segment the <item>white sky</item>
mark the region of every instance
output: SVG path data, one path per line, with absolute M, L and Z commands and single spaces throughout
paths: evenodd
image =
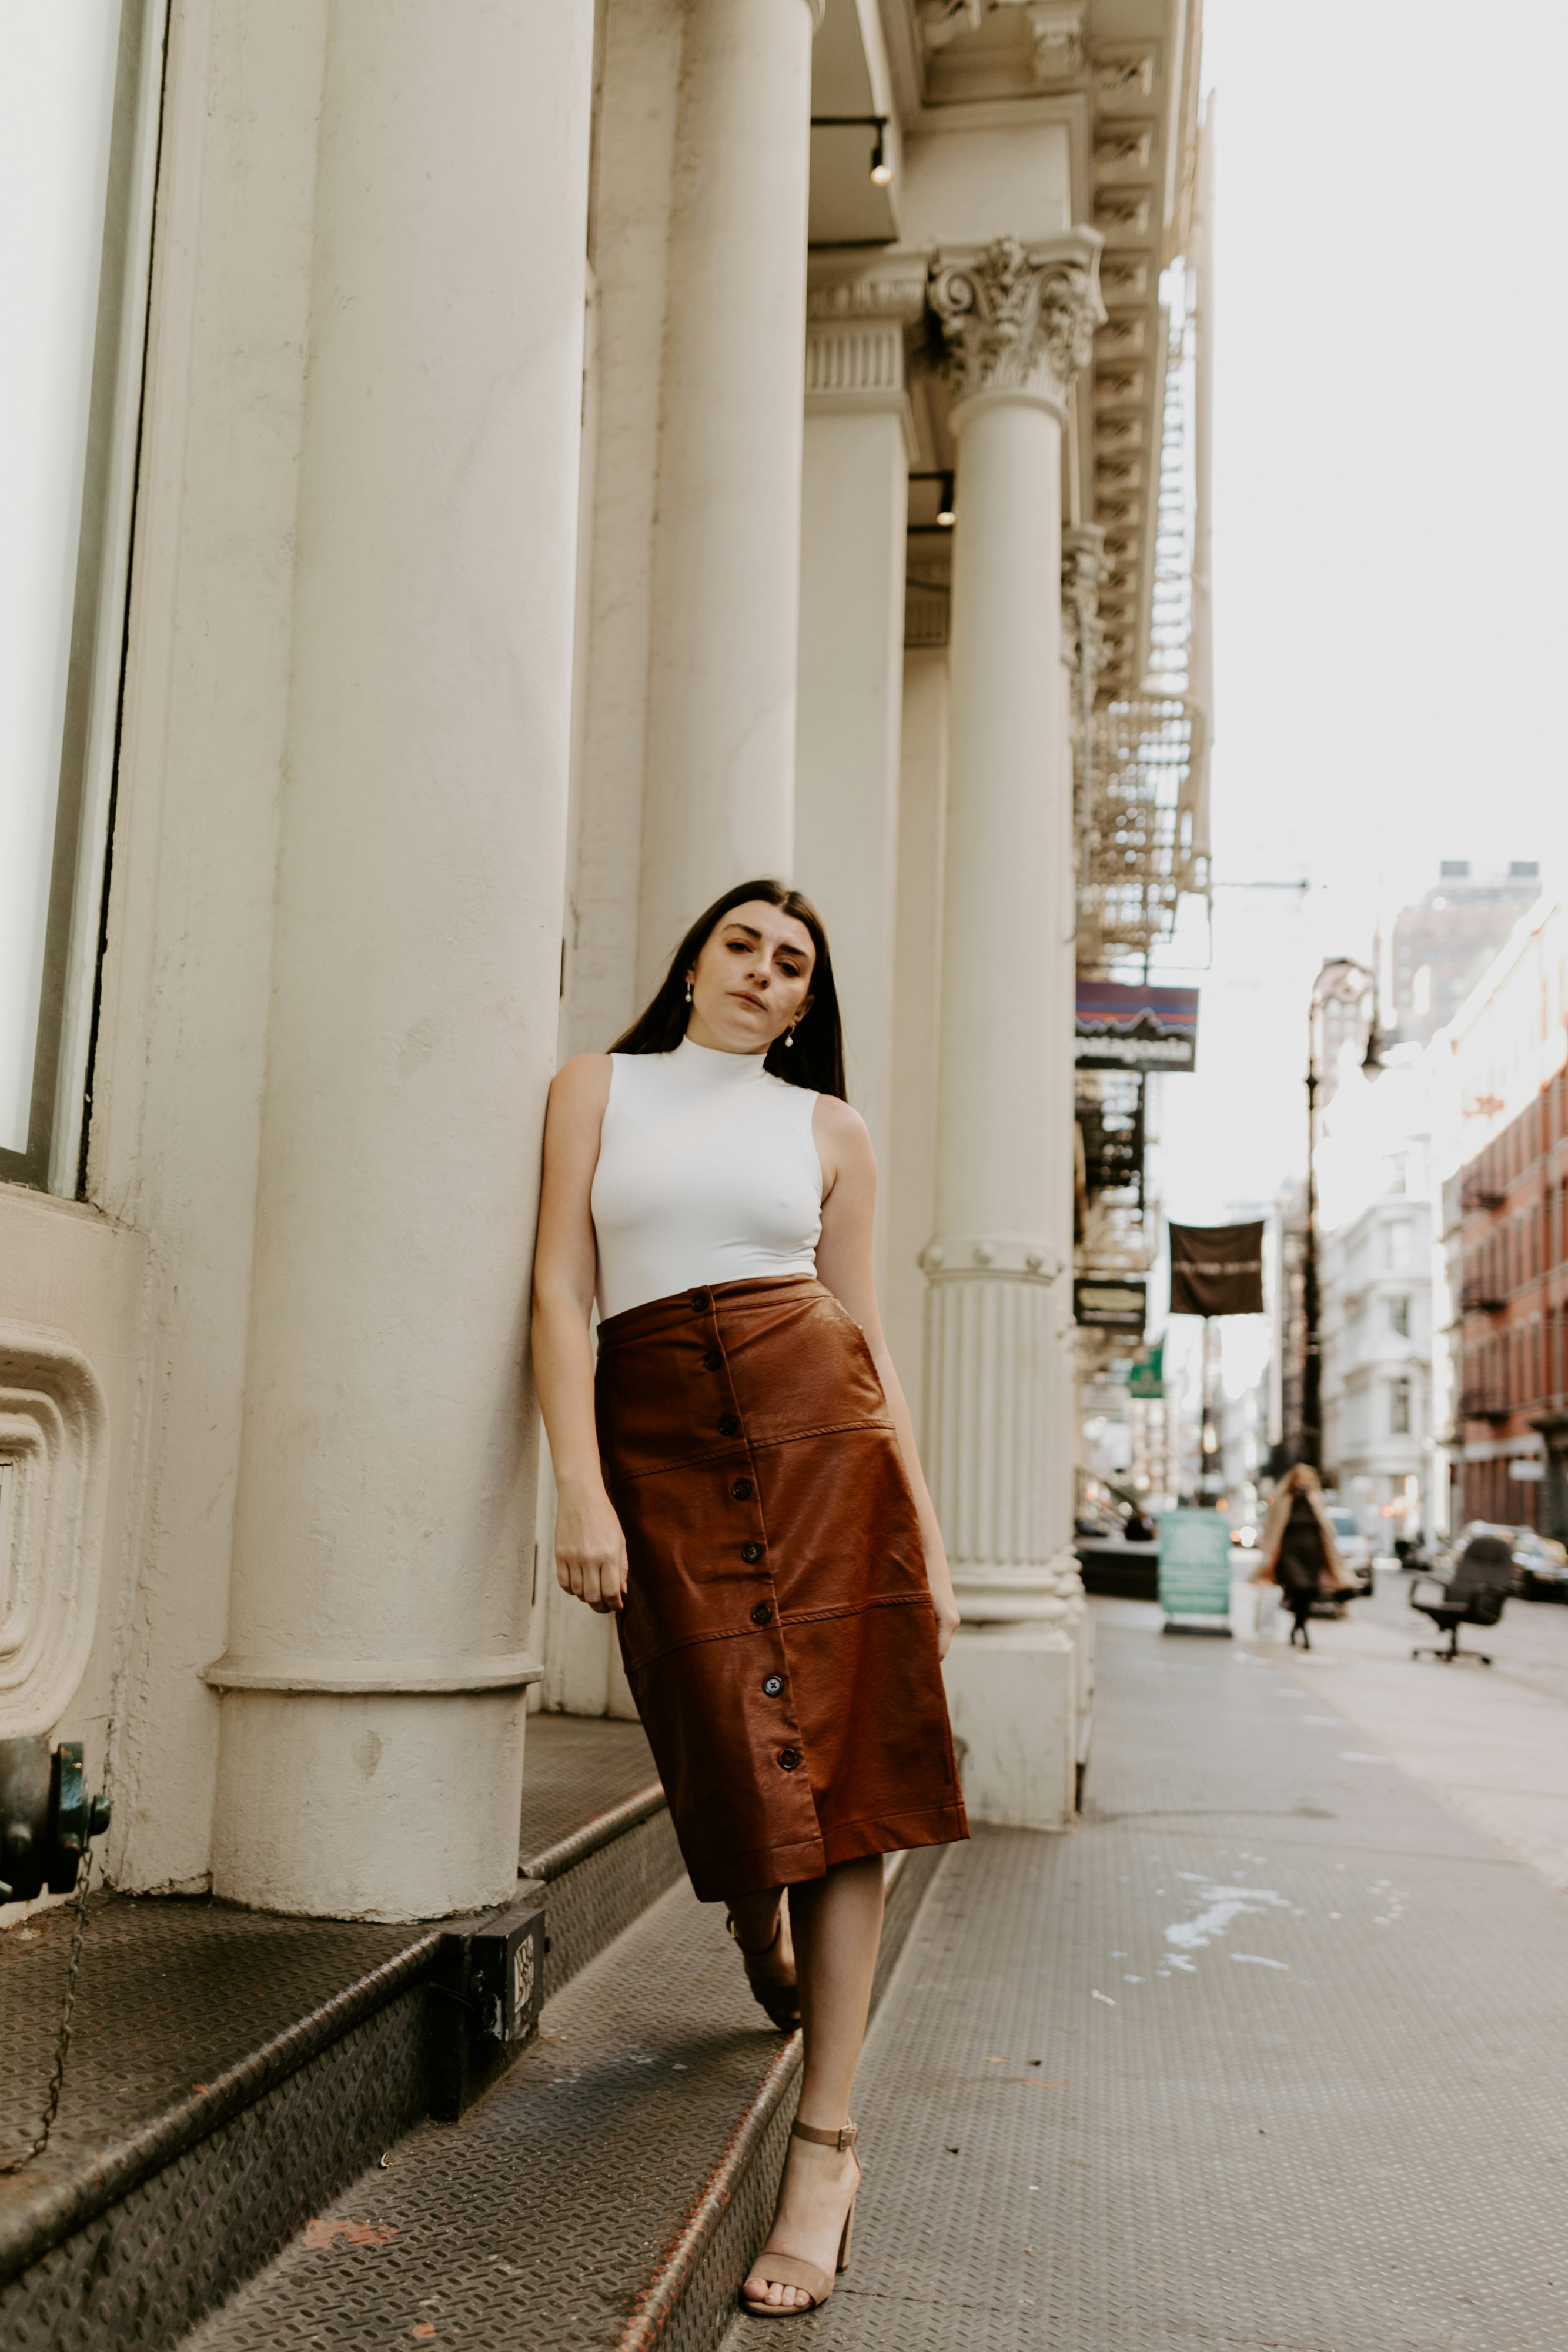
M 1303 1165 L 1305 1011 L 1312 975 L 1331 952 L 1370 958 L 1375 924 L 1436 883 L 1438 859 L 1540 857 L 1547 879 L 1568 877 L 1568 775 L 1556 710 L 1568 606 L 1568 439 L 1559 423 L 1568 363 L 1568 308 L 1561 292 L 1562 89 L 1568 76 L 1568 10 L 1557 0 L 1521 0 L 1500 15 L 1452 0 L 1324 0 L 1309 12 L 1251 0 L 1205 0 L 1205 83 L 1216 100 L 1214 872 L 1221 884 L 1308 878 L 1309 892 L 1217 888 L 1211 969 L 1178 970 L 1205 953 L 1199 925 L 1164 968 L 1201 988 L 1198 1072 L 1160 1082 L 1158 1177 L 1169 1215 L 1207 1223 L 1269 1200 Z M 1226 1384 L 1237 1389 L 1262 1372 L 1267 1328 L 1250 1318 L 1224 1326 Z M 1184 1318 L 1170 1328 L 1167 1369 L 1195 1375 L 1198 1325 Z M 1151 1283 L 1152 1323 L 1160 1321 L 1166 1285 Z
M 1568 601 L 1568 441 L 1560 424 L 1568 343 L 1561 268 L 1561 91 L 1568 76 L 1568 10 L 1557 0 L 1521 0 L 1500 16 L 1452 0 L 1322 0 L 1311 12 L 1240 0 L 1206 0 L 1205 80 L 1218 100 L 1215 499 L 1216 746 L 1213 768 L 1213 867 L 1220 883 L 1309 877 L 1311 892 L 1216 890 L 1213 970 L 1193 974 L 1202 990 L 1198 1074 L 1165 1083 L 1163 1177 L 1168 1212 L 1186 1222 L 1221 1222 L 1233 1202 L 1268 1197 L 1301 1163 L 1305 993 L 1325 953 L 1369 954 L 1375 921 L 1436 883 L 1439 857 L 1540 857 L 1549 877 L 1568 869 L 1568 781 L 1556 704 Z

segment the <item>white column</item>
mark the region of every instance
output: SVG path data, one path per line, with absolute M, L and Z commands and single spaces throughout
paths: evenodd
M 333 0 L 319 138 L 315 270 L 298 537 L 293 692 L 278 869 L 272 1008 L 228 1651 L 207 1677 L 224 1694 L 214 1888 L 262 1908 L 375 1916 L 428 1916 L 497 1901 L 516 1881 L 533 1523 L 533 1416 L 524 1370 L 538 1126 L 555 1048 L 569 740 L 592 9 L 589 0 L 524 12 L 470 0 Z
M 1107 574 L 1102 529 L 1082 523 L 1062 530 L 1062 650 L 1069 700 L 1067 760 L 1073 782 L 1075 823 L 1072 847 L 1075 888 L 1081 889 L 1090 808 L 1090 776 L 1095 703 L 1103 655 L 1104 629 L 1099 618 L 1099 590 Z M 1075 1645 L 1077 1679 L 1077 1756 L 1086 1757 L 1092 1717 L 1093 1677 L 1093 1618 L 1087 1609 L 1076 1560 L 1058 1571 L 1058 1591 L 1069 1602 L 1065 1625 Z M 1069 1407 L 1071 1446 L 1054 1458 L 1054 1468 L 1066 1491 L 1057 1501 L 1055 1516 L 1071 1517 L 1077 1493 L 1076 1462 L 1082 1425 L 1078 1358 L 1071 1332 L 1064 1333 L 1071 1374 Z M 1096 959 L 1096 944 L 1079 925 L 1074 966 L 1092 965 Z
M 686 0 L 663 372 L 638 961 L 639 994 L 649 993 L 692 916 L 730 882 L 792 868 L 803 357 L 812 32 L 818 0 Z
M 941 985 L 943 878 L 949 736 L 949 669 L 945 642 L 905 651 L 902 722 L 893 1133 L 890 1164 L 884 1173 L 888 1227 L 887 1272 L 882 1293 L 884 1327 L 917 1430 L 926 1425 L 924 1404 L 925 1247 L 935 1228 Z
M 965 1622 L 947 1662 L 956 1727 L 970 1745 L 965 1784 L 979 1818 L 1064 1827 L 1071 1816 L 1079 1675 L 1071 1628 L 1077 1581 L 1071 1547 L 1073 921 L 1072 791 L 1061 651 L 1061 437 L 1067 396 L 1100 317 L 1094 236 L 1081 230 L 1037 249 L 1010 239 L 940 261 L 930 287 L 958 394 L 950 419 L 960 454 L 953 588 L 951 775 L 947 819 L 936 1232 L 929 1244 L 925 1390 L 928 1462 Z
M 867 1119 L 881 1166 L 888 1164 L 891 1117 L 904 568 L 910 435 L 904 383 L 904 328 L 925 309 L 925 280 L 906 268 L 902 278 L 842 281 L 812 289 L 809 300 L 800 572 L 795 877 L 821 910 L 829 930 L 844 1024 L 851 1098 Z M 878 1220 L 879 1276 L 885 1236 L 885 1212 Z

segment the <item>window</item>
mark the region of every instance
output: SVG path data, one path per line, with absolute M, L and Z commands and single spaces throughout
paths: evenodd
M 7 327 L 7 364 L 0 373 L 0 1178 L 72 1192 L 97 947 L 102 854 L 119 680 L 154 140 L 138 90 L 156 93 L 157 68 L 142 75 L 143 51 L 162 31 L 158 0 L 72 0 L 72 5 L 0 10 L 0 295 Z M 71 1089 L 77 1097 L 63 1133 L 55 1108 Z
M 1411 1433 L 1412 1385 L 1408 1379 L 1401 1379 L 1392 1382 L 1390 1395 L 1390 1433 L 1396 1435 L 1407 1435 Z
M 1411 1326 L 1411 1302 L 1408 1296 L 1391 1297 L 1387 1302 L 1390 1329 L 1396 1336 L 1409 1339 Z
M 1408 1222 L 1402 1219 L 1388 1225 L 1386 1236 L 1387 1265 L 1392 1268 L 1400 1269 L 1407 1267 L 1411 1262 L 1412 1230 Z

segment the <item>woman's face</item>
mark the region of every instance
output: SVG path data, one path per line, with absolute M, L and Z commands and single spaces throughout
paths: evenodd
M 786 1029 L 793 1026 L 810 1007 L 814 951 L 810 933 L 800 920 L 762 901 L 746 902 L 729 910 L 711 932 L 687 978 L 694 991 L 686 1034 L 698 1045 L 747 1055 L 764 1052 Z

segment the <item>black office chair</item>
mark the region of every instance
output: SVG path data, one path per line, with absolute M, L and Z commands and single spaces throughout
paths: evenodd
M 1411 1605 L 1448 1635 L 1448 1648 L 1422 1644 L 1412 1650 L 1413 1660 L 1427 1654 L 1449 1664 L 1460 1657 L 1472 1657 L 1490 1666 L 1493 1662 L 1489 1654 L 1459 1648 L 1458 1631 L 1465 1622 L 1487 1628 L 1499 1622 L 1512 1583 L 1514 1567 L 1511 1547 L 1500 1537 L 1484 1536 L 1471 1538 L 1447 1585 L 1434 1576 L 1418 1575 L 1410 1590 Z M 1438 1598 L 1422 1600 L 1421 1587 L 1433 1587 Z

